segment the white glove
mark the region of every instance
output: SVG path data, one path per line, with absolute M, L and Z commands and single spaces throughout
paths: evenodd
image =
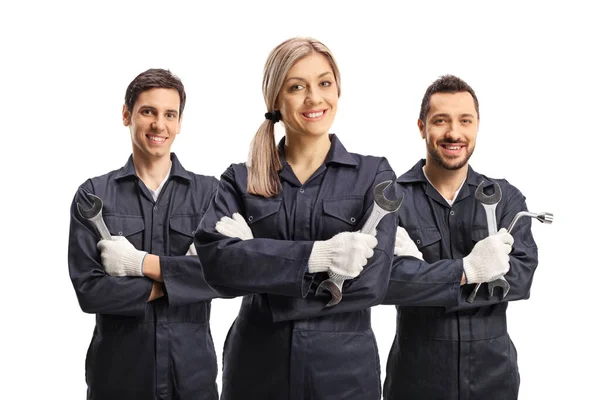
M 470 254 L 463 259 L 463 266 L 468 284 L 488 282 L 507 273 L 510 267 L 508 254 L 512 251 L 513 238 L 504 227 L 496 234 L 488 237 L 476 243 Z
M 226 217 L 222 217 L 220 221 L 217 222 L 215 227 L 218 232 L 226 236 L 231 237 L 236 237 L 245 240 L 253 239 L 253 234 L 250 228 L 247 224 L 244 218 L 238 213 L 234 213 L 232 216 L 233 218 Z
M 308 263 L 308 271 L 312 273 L 328 271 L 328 272 L 346 277 L 353 278 L 359 275 L 363 268 L 367 263 L 367 259 L 373 256 L 374 252 L 373 249 L 377 244 L 377 239 L 371 235 L 358 232 L 342 232 L 328 240 L 322 241 L 315 241 Z
M 398 227 L 396 234 L 396 238 L 394 250 L 394 256 L 410 256 L 418 259 L 423 260 L 423 256 L 413 241 L 408 234 L 406 230 L 402 227 Z
M 112 276 L 143 276 L 143 261 L 147 252 L 138 250 L 123 236 L 112 236 L 112 240 L 99 240 L 97 247 L 101 253 L 101 260 L 106 272 Z

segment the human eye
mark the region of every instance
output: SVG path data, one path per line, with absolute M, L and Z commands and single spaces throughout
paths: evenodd
M 299 91 L 305 88 L 304 87 L 304 86 L 300 84 L 295 84 L 291 86 L 290 85 L 290 90 L 293 91 Z
M 434 124 L 439 125 L 443 124 L 447 121 L 443 118 L 435 118 L 433 121 Z
M 144 109 L 142 110 L 141 111 L 142 115 L 149 116 L 154 114 L 154 111 L 150 109 Z
M 474 122 L 470 119 L 463 119 L 461 122 L 466 125 L 471 124 Z
M 167 118 L 172 119 L 176 118 L 177 116 L 177 114 L 173 112 L 170 112 L 166 113 Z
M 333 85 L 333 83 L 332 82 L 328 80 L 325 80 L 321 82 L 321 86 L 325 87 L 329 87 Z

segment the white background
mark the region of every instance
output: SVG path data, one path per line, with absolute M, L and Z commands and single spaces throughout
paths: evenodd
M 333 51 L 342 73 L 342 95 L 334 128 L 348 150 L 364 154 L 386 155 L 399 176 L 426 153 L 416 125 L 421 98 L 428 84 L 444 73 L 460 75 L 474 88 L 480 100 L 481 126 L 471 166 L 490 177 L 504 177 L 526 194 L 530 211 L 553 211 L 556 223 L 547 227 L 533 221 L 534 235 L 539 247 L 539 264 L 529 299 L 509 306 L 509 330 L 518 350 L 521 379 L 521 399 L 589 399 L 597 396 L 598 360 L 597 328 L 598 270 L 595 202 L 591 192 L 597 189 L 599 64 L 597 58 L 600 29 L 591 7 L 581 2 L 431 2 L 333 1 L 220 2 L 202 4 L 141 1 L 67 3 L 63 1 L 5 3 L 0 14 L 1 84 L 2 189 L 0 199 L 2 272 L 0 290 L 0 397 L 7 399 L 61 398 L 78 400 L 85 397 L 84 361 L 95 319 L 80 310 L 67 272 L 67 246 L 70 202 L 83 180 L 121 167 L 131 151 L 128 129 L 121 125 L 121 108 L 126 86 L 140 72 L 152 67 L 168 68 L 183 79 L 188 96 L 182 130 L 173 147 L 186 169 L 218 177 L 230 163 L 245 161 L 250 141 L 265 111 L 261 90 L 263 66 L 270 49 L 291 36 L 314 36 Z M 395 308 L 381 305 L 373 309 L 373 323 L 384 369 L 395 327 Z M 223 339 L 239 307 L 239 300 L 214 300 L 211 323 L 217 354 L 221 354 Z

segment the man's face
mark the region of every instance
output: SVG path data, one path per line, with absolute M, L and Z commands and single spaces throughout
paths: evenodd
M 419 120 L 418 124 L 421 135 L 426 141 L 428 153 L 427 161 L 432 161 L 441 167 L 448 170 L 457 170 L 465 166 L 474 151 L 478 129 L 478 117 L 472 96 L 467 92 L 460 92 L 456 93 L 436 93 L 431 96 L 430 109 L 426 117 L 426 121 Z
M 124 104 L 122 113 L 124 125 L 129 127 L 133 146 L 133 156 L 148 161 L 152 161 L 166 157 L 170 157 L 170 148 L 176 136 L 181 130 L 181 117 L 179 113 L 180 98 L 176 89 L 155 88 L 141 92 L 130 113 Z

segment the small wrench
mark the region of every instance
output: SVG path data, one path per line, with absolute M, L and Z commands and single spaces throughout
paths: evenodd
M 396 212 L 400 207 L 403 201 L 403 194 L 397 200 L 390 200 L 386 198 L 384 192 L 389 186 L 393 184 L 393 181 L 389 180 L 377 184 L 374 189 L 374 201 L 373 208 L 367 220 L 364 224 L 360 232 L 375 236 L 377 226 L 383 217 L 388 214 Z M 342 298 L 342 288 L 344 281 L 352 278 L 333 273 L 329 273 L 329 278 L 321 282 L 316 291 L 316 296 L 320 295 L 325 291 L 329 292 L 331 296 L 331 300 L 327 303 L 326 307 L 330 307 L 339 303 Z
M 111 235 L 103 219 L 102 215 L 103 201 L 98 197 L 88 192 L 88 197 L 92 199 L 93 206 L 88 209 L 84 209 L 80 203 L 77 203 L 77 208 L 80 215 L 85 219 L 89 220 L 96 228 L 102 239 L 107 240 L 111 240 Z
M 479 201 L 484 208 L 486 215 L 488 230 L 488 235 L 491 236 L 497 233 L 496 211 L 496 206 L 502 198 L 502 192 L 498 183 L 493 183 L 494 191 L 492 195 L 487 195 L 483 192 L 484 182 L 482 181 L 478 186 L 475 193 L 475 199 Z M 491 297 L 495 287 L 501 287 L 503 290 L 503 298 L 508 293 L 510 286 L 503 276 L 489 283 L 488 284 L 488 290 Z M 482 283 L 478 283 L 471 294 L 469 295 L 467 302 L 471 303 L 473 302 Z
M 535 218 L 539 221 L 545 224 L 552 224 L 553 220 L 553 213 L 543 212 L 538 214 L 526 211 L 522 211 L 517 213 L 511 222 L 507 230 L 509 234 L 516 224 L 519 219 L 524 216 L 528 217 Z
M 524 216 L 534 218 L 545 224 L 552 224 L 553 220 L 553 214 L 551 213 L 543 212 L 538 214 L 526 211 L 522 211 L 517 213 L 511 222 L 507 230 L 508 233 L 510 233 L 519 219 Z M 488 284 L 490 298 L 493 294 L 494 287 L 501 287 L 503 290 L 503 299 L 510 288 L 510 286 L 503 276 L 499 279 L 497 279 L 489 283 Z

